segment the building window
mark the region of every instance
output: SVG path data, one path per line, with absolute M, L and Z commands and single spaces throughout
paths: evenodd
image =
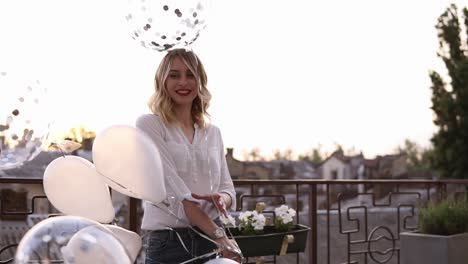
M 331 173 L 331 180 L 334 180 L 338 178 L 338 171 L 336 170 L 332 170 Z

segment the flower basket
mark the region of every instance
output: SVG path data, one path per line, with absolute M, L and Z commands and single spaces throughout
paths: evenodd
M 278 232 L 274 226 L 265 226 L 263 234 L 255 235 L 242 235 L 239 229 L 232 227 L 227 233 L 230 237 L 230 231 L 238 244 L 242 252 L 244 257 L 250 257 L 274 255 L 283 255 L 287 253 L 293 253 L 304 252 L 306 246 L 308 233 L 310 228 L 304 225 L 296 224 L 290 231 L 284 232 Z

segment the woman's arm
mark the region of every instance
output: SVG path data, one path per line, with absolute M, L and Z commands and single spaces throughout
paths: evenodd
M 222 249 L 222 253 L 225 258 L 235 259 L 239 257 L 239 255 L 234 253 L 231 249 L 237 248 L 225 235 L 220 238 L 214 238 L 213 235 L 215 232 L 215 230 L 219 228 L 210 218 L 199 206 L 199 204 L 188 200 L 184 200 L 182 202 L 185 212 L 185 213 L 191 224 L 196 226 L 202 230 L 206 234 L 212 238 L 217 244 L 218 242 L 218 247 Z
M 231 206 L 232 202 L 231 196 L 227 193 L 218 193 L 202 195 L 192 193 L 192 197 L 199 200 L 204 200 L 208 202 L 213 203 L 216 209 L 226 217 L 227 217 L 228 213 L 226 208 L 228 208 Z
M 210 218 L 199 206 L 199 204 L 188 200 L 183 200 L 183 205 L 185 212 L 186 215 L 191 224 L 196 226 L 200 228 L 203 232 L 211 237 L 214 232 L 218 227 Z
M 227 208 L 231 208 L 232 204 L 232 199 L 230 194 L 226 192 L 221 192 L 220 194 L 224 203 L 225 207 Z
M 221 135 L 220 130 L 216 127 L 214 127 L 215 131 L 214 131 L 216 146 L 219 150 L 219 158 L 221 162 L 220 167 L 220 171 L 219 180 L 220 184 L 218 188 L 213 193 L 209 194 L 198 194 L 192 193 L 192 197 L 200 200 L 204 200 L 214 204 L 217 210 L 223 214 L 226 218 L 228 214 L 228 209 L 235 210 L 236 208 L 236 198 L 235 189 L 228 168 L 226 159 L 224 153 L 224 146 Z
M 236 210 L 236 194 L 232 179 L 228 168 L 226 159 L 224 151 L 224 145 L 221 133 L 219 128 L 217 132 L 218 139 L 218 143 L 220 154 L 219 152 L 221 164 L 220 173 L 221 171 L 220 180 L 220 186 L 218 192 L 222 194 L 224 199 L 225 204 L 227 209 Z

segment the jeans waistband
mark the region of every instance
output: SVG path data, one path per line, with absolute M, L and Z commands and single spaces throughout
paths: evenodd
M 151 233 L 157 235 L 157 234 L 164 235 L 168 235 L 171 240 L 176 238 L 177 237 L 176 233 L 181 236 L 184 237 L 190 236 L 191 238 L 200 237 L 200 235 L 190 228 L 186 227 L 187 228 L 173 228 L 169 229 L 155 230 L 151 231 Z M 201 234 L 205 234 L 197 227 L 192 227 Z
M 172 240 L 175 236 L 176 238 L 175 232 L 180 235 L 182 236 L 186 236 L 188 235 L 192 237 L 200 237 L 200 235 L 190 228 L 188 227 L 179 227 L 177 228 L 155 230 L 151 231 L 151 233 L 156 234 L 167 234 Z M 195 226 L 192 226 L 192 228 L 199 232 L 199 233 L 207 235 L 201 230 L 201 229 Z M 219 218 L 217 218 L 213 220 L 218 226 L 222 226 L 221 222 Z

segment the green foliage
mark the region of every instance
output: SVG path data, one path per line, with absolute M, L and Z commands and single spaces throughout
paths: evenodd
M 248 220 L 241 220 L 240 227 L 242 228 L 240 229 L 242 235 L 260 235 L 264 233 L 264 230 L 257 230 L 254 228 L 252 216 L 251 218 L 250 216 Z
M 295 226 L 294 222 L 283 223 L 282 219 L 278 218 L 275 218 L 274 223 L 276 230 L 278 230 L 280 232 L 286 232 L 292 230 Z
M 341 155 L 345 155 L 344 154 L 343 146 L 341 144 L 335 143 L 336 150 L 334 151 L 340 153 Z
M 419 212 L 419 225 L 421 233 L 437 235 L 453 235 L 468 232 L 468 203 L 465 201 L 445 200 L 436 204 L 431 204 L 425 208 L 421 208 Z
M 431 169 L 430 163 L 430 159 L 433 152 L 433 150 L 431 149 L 424 148 L 419 145 L 415 142 L 408 139 L 405 139 L 403 146 L 399 146 L 396 148 L 396 152 L 402 154 L 406 154 L 407 160 L 408 169 L 412 171 L 416 171 L 420 170 Z
M 62 139 L 68 139 L 77 142 L 81 143 L 86 139 L 94 139 L 96 136 L 96 132 L 87 128 L 83 126 L 78 126 L 72 128 L 62 136 Z
M 290 208 L 286 205 L 284 204 L 274 209 L 275 215 L 275 217 L 274 224 L 276 229 L 281 232 L 285 232 L 293 229 L 295 225 L 293 219 L 297 212 L 292 208 Z
M 463 31 L 461 24 L 465 24 L 465 29 L 468 28 L 468 11 L 465 6 L 461 16 L 455 4 L 452 4 L 439 18 L 436 27 L 440 44 L 438 56 L 443 60 L 449 76 L 449 82 L 445 81 L 440 74 L 434 71 L 429 72 L 432 83 L 432 109 L 435 115 L 434 123 L 439 129 L 433 136 L 431 140 L 435 149 L 430 157 L 431 166 L 438 170 L 441 176 L 447 178 L 468 178 L 468 61 L 468 53 L 466 40 L 467 30 Z
M 265 159 L 262 157 L 260 152 L 261 152 L 259 148 L 253 148 L 253 149 L 248 152 L 249 153 L 244 153 L 245 159 L 251 161 L 261 161 Z
M 320 144 L 316 146 L 318 147 L 312 148 L 312 150 L 303 154 L 300 154 L 298 157 L 299 160 L 311 161 L 317 163 L 323 162 L 322 145 Z
M 282 151 L 278 149 L 275 149 L 273 152 L 274 161 L 275 160 L 292 160 L 293 158 L 293 153 L 292 149 L 288 148 L 286 150 Z
M 260 235 L 264 233 L 264 231 L 262 230 L 256 230 L 251 226 L 246 225 L 246 226 L 241 228 L 241 234 L 246 236 L 253 235 Z
M 247 212 L 243 212 L 239 215 L 239 219 L 240 221 L 239 225 L 241 232 L 241 234 L 246 235 L 257 235 L 262 234 L 264 233 L 265 219 L 264 215 L 255 211 L 245 211 Z

